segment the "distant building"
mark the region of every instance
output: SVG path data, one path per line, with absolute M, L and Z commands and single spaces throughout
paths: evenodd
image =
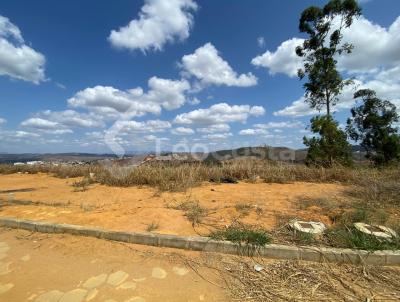
M 42 161 L 29 161 L 25 164 L 30 165 L 42 165 L 45 163 Z

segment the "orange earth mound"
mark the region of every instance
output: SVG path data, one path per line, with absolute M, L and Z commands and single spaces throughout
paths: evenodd
M 46 174 L 12 174 L 10 175 L 0 175 L 0 202 L 4 205 L 1 209 L 0 216 L 9 216 L 27 219 L 49 221 L 100 227 L 116 230 L 135 231 L 145 231 L 150 223 L 158 224 L 157 232 L 167 234 L 192 235 L 207 235 L 212 227 L 228 225 L 235 220 L 272 230 L 279 222 L 280 217 L 296 217 L 302 219 L 322 221 L 330 226 L 330 218 L 319 208 L 315 206 L 299 210 L 299 200 L 303 198 L 327 198 L 342 202 L 346 186 L 338 184 L 296 182 L 288 184 L 248 183 L 242 182 L 235 184 L 224 184 L 204 183 L 185 192 L 158 192 L 155 188 L 145 187 L 113 187 L 97 184 L 90 185 L 86 191 L 78 193 L 72 184 L 81 178 L 60 179 Z M 208 213 L 201 226 L 193 227 L 191 222 L 185 216 L 185 212 L 177 207 L 181 204 L 188 201 L 198 201 L 201 206 L 207 209 Z M 40 202 L 40 204 L 23 205 L 7 204 L 7 200 Z M 244 204 L 249 207 L 244 214 L 236 204 Z M 6 191 L 28 189 L 24 191 L 10 193 Z

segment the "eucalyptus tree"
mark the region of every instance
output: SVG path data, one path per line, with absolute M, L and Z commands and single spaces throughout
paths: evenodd
M 377 97 L 375 91 L 368 89 L 364 89 L 357 91 L 354 95 L 354 99 L 361 99 L 362 103 L 357 107 L 351 108 L 351 117 L 347 122 L 347 131 L 349 135 L 354 141 L 358 141 L 367 153 L 367 158 L 369 158 L 377 165 L 383 165 L 400 160 L 400 137 L 397 129 L 393 124 L 399 121 L 399 116 L 396 110 L 396 106 L 390 102 Z
M 331 115 L 332 107 L 338 102 L 340 93 L 345 86 L 351 84 L 351 80 L 344 80 L 337 69 L 337 57 L 343 54 L 350 54 L 354 46 L 350 43 L 342 43 L 343 33 L 344 29 L 350 27 L 354 19 L 361 15 L 361 9 L 358 5 L 356 0 L 331 0 L 322 8 L 312 6 L 304 10 L 301 15 L 299 23 L 299 31 L 307 34 L 309 38 L 304 41 L 303 45 L 296 48 L 296 54 L 304 59 L 304 67 L 298 70 L 298 75 L 301 80 L 307 75 L 308 81 L 304 84 L 306 100 L 310 107 L 320 111 L 324 106 L 326 109 L 326 114 Z
M 351 150 L 346 133 L 339 128 L 338 124 L 332 117 L 332 108 L 339 100 L 339 96 L 345 86 L 351 84 L 351 80 L 343 79 L 337 68 L 337 59 L 341 54 L 350 54 L 354 46 L 350 43 L 342 43 L 344 29 L 350 27 L 354 19 L 361 15 L 361 10 L 356 0 L 331 0 L 322 8 L 314 6 L 309 7 L 302 12 L 299 23 L 299 31 L 308 35 L 302 45 L 296 48 L 296 54 L 304 59 L 304 67 L 298 70 L 298 75 L 301 80 L 307 76 L 307 80 L 304 85 L 306 101 L 312 109 L 321 110 L 326 108 L 326 116 L 319 116 L 311 119 L 311 131 L 319 136 L 311 138 L 304 137 L 304 143 L 308 148 L 307 163 L 320 164 L 326 166 L 331 166 L 336 163 L 347 165 L 351 164 Z

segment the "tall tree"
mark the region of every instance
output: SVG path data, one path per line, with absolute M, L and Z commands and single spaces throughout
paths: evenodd
M 306 164 L 311 164 L 329 167 L 335 164 L 348 166 L 352 164 L 352 152 L 350 144 L 347 141 L 347 134 L 339 128 L 337 123 L 330 115 L 326 115 L 322 116 L 318 116 L 311 119 L 311 131 L 318 134 L 318 137 L 314 137 L 310 138 L 304 137 L 304 144 L 308 147 L 308 151 L 306 159 Z
M 383 101 L 377 97 L 375 91 L 367 89 L 357 91 L 354 95 L 354 99 L 362 99 L 362 104 L 351 109 L 351 113 L 352 117 L 347 120 L 347 131 L 352 139 L 356 141 L 360 141 L 362 146 L 367 153 L 367 157 L 374 161 L 375 165 L 383 165 L 391 162 L 400 160 L 400 137 L 397 129 L 392 124 L 399 121 L 399 116 L 397 113 L 395 105 L 388 101 Z
M 339 94 L 344 87 L 352 82 L 348 80 L 343 80 L 336 67 L 337 63 L 336 57 L 344 53 L 349 53 L 353 50 L 353 45 L 348 43 L 341 44 L 343 29 L 352 26 L 353 18 L 361 15 L 361 9 L 358 5 L 356 0 L 331 0 L 322 8 L 311 6 L 303 11 L 299 23 L 299 31 L 308 34 L 309 38 L 304 41 L 303 45 L 296 48 L 296 54 L 305 59 L 304 68 L 298 70 L 298 75 L 301 80 L 307 75 L 309 80 L 304 84 L 306 100 L 311 107 L 320 111 L 325 106 L 328 117 L 331 113 L 331 108 L 337 103 Z
M 354 46 L 349 43 L 342 43 L 343 29 L 351 26 L 353 19 L 361 15 L 361 9 L 358 5 L 356 0 L 331 0 L 322 8 L 311 6 L 302 12 L 299 23 L 299 30 L 309 36 L 302 45 L 296 48 L 296 55 L 304 58 L 304 68 L 298 70 L 298 75 L 301 80 L 307 75 L 308 81 L 304 84 L 306 101 L 310 107 L 319 111 L 326 106 L 326 116 L 312 118 L 311 123 L 311 130 L 319 137 L 304 138 L 304 144 L 309 147 L 306 162 L 320 164 L 326 166 L 332 166 L 335 162 L 347 165 L 351 163 L 351 152 L 346 133 L 339 128 L 337 123 L 331 116 L 332 107 L 338 102 L 338 97 L 345 86 L 350 84 L 352 80 L 344 80 L 337 69 L 337 62 L 336 58 L 344 53 L 350 53 Z

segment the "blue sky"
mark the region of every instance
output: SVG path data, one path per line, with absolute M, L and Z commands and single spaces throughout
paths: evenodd
M 314 112 L 304 105 L 302 84 L 293 73 L 302 62 L 292 54 L 303 37 L 298 31 L 298 19 L 302 10 L 311 5 L 322 5 L 327 1 L 257 0 L 248 1 L 230 0 L 201 0 L 92 1 L 34 1 L 2 0 L 0 6 L 0 152 L 120 152 L 136 150 L 154 150 L 157 143 L 163 151 L 178 148 L 191 151 L 263 144 L 302 148 L 302 137 L 308 134 L 305 128 Z M 356 46 L 353 55 L 339 60 L 339 67 L 345 77 L 354 77 L 357 87 L 368 87 L 376 90 L 378 95 L 400 105 L 400 2 L 396 0 L 363 0 L 363 15 L 343 37 Z M 353 104 L 351 96 L 354 91 L 349 88 L 345 91 L 337 108 L 336 117 L 343 124 Z

